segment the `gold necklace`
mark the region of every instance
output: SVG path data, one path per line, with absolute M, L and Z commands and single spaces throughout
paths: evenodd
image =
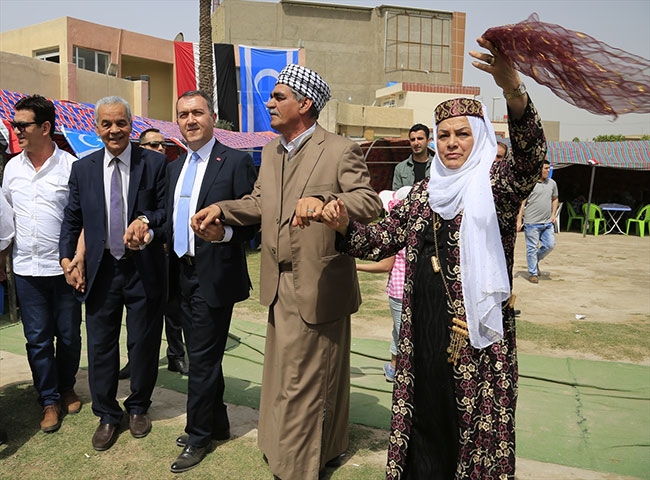
M 435 256 L 431 257 L 432 268 L 435 273 L 440 273 L 447 296 L 448 304 L 456 315 L 452 319 L 452 323 L 450 335 L 450 343 L 447 349 L 448 357 L 448 362 L 457 365 L 462 349 L 466 346 L 469 335 L 466 322 L 456 308 L 449 290 L 445 274 L 442 271 L 440 262 L 437 235 L 437 231 L 441 225 L 438 214 L 434 212 L 434 240 Z

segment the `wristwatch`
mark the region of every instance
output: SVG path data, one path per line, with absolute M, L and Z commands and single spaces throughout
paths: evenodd
M 525 85 L 526 84 L 521 83 L 516 89 L 510 92 L 507 92 L 503 91 L 503 95 L 506 100 L 507 100 L 519 97 L 524 95 L 527 91 Z
M 142 215 L 137 217 L 137 219 L 141 221 L 147 225 L 149 225 L 149 220 L 145 215 Z

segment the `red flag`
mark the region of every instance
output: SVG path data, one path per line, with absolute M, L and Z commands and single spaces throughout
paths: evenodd
M 8 154 L 16 154 L 21 152 L 22 150 L 19 145 L 18 139 L 14 133 L 9 120 L 2 119 L 2 125 L 0 125 L 0 138 L 1 136 L 4 144 L 5 142 L 7 146 L 6 150 Z

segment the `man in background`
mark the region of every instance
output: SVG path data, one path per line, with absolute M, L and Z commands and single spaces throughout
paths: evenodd
M 165 140 L 163 136 L 158 129 L 154 128 L 150 128 L 141 132 L 139 139 L 139 145 L 144 148 L 151 150 L 157 151 L 158 153 L 165 154 Z
M 506 156 L 508 152 L 508 147 L 506 141 L 503 137 L 498 136 L 496 137 L 497 145 L 497 153 L 495 159 L 496 162 L 503 160 Z
M 414 124 L 409 131 L 409 138 L 412 154 L 405 160 L 396 165 L 393 176 L 392 190 L 396 191 L 405 186 L 411 186 L 429 175 L 430 166 L 434 156 L 429 154 L 428 146 L 430 137 L 430 130 L 425 124 Z
M 540 178 L 528 198 L 522 204 L 517 217 L 517 230 L 519 231 L 523 228 L 525 232 L 529 281 L 535 284 L 539 283 L 539 262 L 551 252 L 555 245 L 554 226 L 559 203 L 558 196 L 558 190 L 556 182 L 549 177 L 550 169 L 550 163 L 545 159 Z
M 44 433 L 59 430 L 62 413 L 75 414 L 81 410 L 81 402 L 74 390 L 81 352 L 81 305 L 76 300 L 73 287 L 69 286 L 59 264 L 59 237 L 63 213 L 69 197 L 68 180 L 75 157 L 59 149 L 53 140 L 55 127 L 55 108 L 52 102 L 37 94 L 20 99 L 14 106 L 15 114 L 11 125 L 22 149 L 22 153 L 7 163 L 4 173 L 2 192 L 12 209 L 15 234 L 13 249 L 13 269 L 15 276 L 16 292 L 20 308 L 28 358 L 39 402 L 43 408 L 40 428 Z

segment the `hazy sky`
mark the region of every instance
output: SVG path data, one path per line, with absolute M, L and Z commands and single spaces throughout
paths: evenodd
M 369 6 L 386 5 L 398 5 L 466 13 L 466 50 L 476 49 L 475 39 L 490 27 L 522 21 L 535 11 L 543 22 L 559 24 L 568 29 L 584 32 L 605 43 L 645 58 L 650 58 L 650 0 L 520 0 L 470 1 L 396 0 L 376 1 L 350 0 L 348 1 L 318 2 Z M 61 17 L 68 16 L 172 40 L 178 32 L 183 32 L 187 41 L 198 41 L 198 0 L 0 0 L 0 32 Z M 612 122 L 610 118 L 589 114 L 559 99 L 545 87 L 538 85 L 531 79 L 523 78 L 543 119 L 561 121 L 561 140 L 570 140 L 576 136 L 583 140 L 602 134 L 650 134 L 650 115 L 627 114 Z M 499 97 L 503 95 L 489 76 L 471 66 L 471 58 L 466 55 L 464 85 L 481 87 L 482 97 L 491 114 L 493 105 L 497 116 L 505 114 L 505 101 Z

